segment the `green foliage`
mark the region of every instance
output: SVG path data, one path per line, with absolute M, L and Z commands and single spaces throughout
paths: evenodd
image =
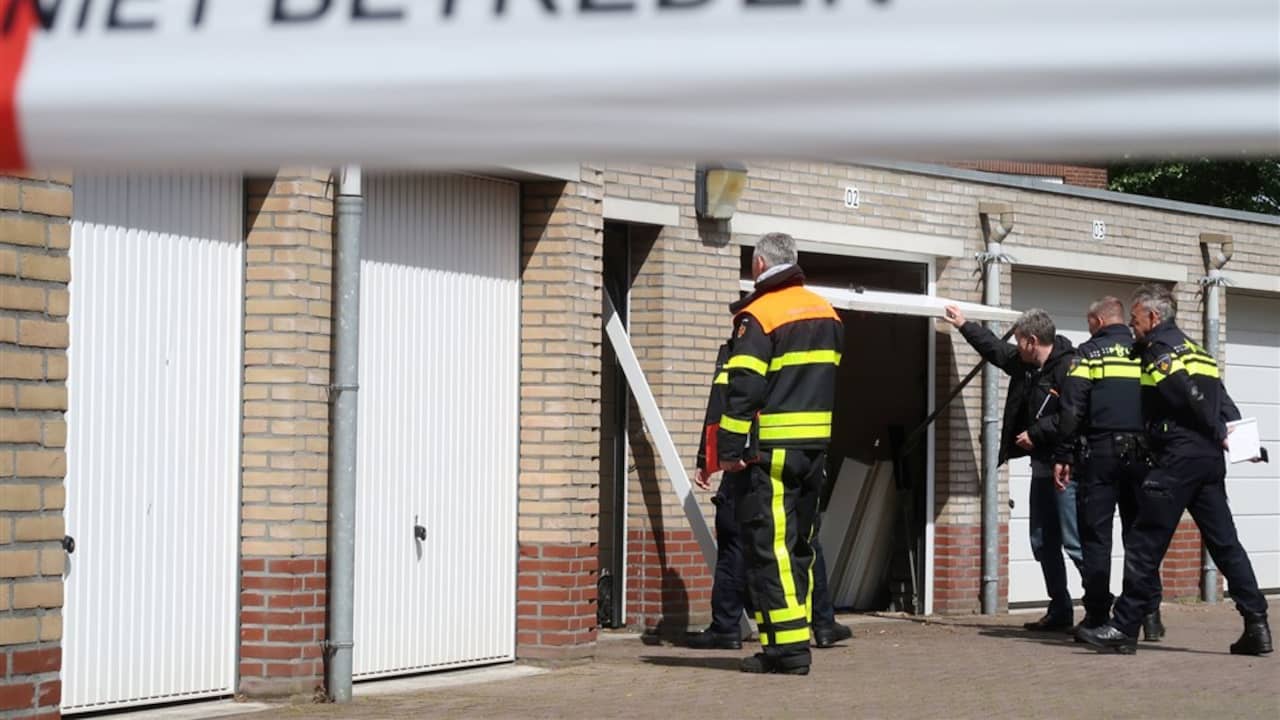
M 1244 161 L 1198 160 L 1114 165 L 1109 168 L 1109 188 L 1116 191 L 1252 212 L 1280 215 L 1280 159 L 1270 158 Z

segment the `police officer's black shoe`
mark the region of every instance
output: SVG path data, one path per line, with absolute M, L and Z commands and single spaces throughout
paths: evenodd
M 1056 614 L 1051 612 L 1046 614 L 1036 621 L 1024 623 L 1023 627 L 1028 630 L 1040 632 L 1053 632 L 1070 631 L 1073 627 L 1073 619 L 1070 614 L 1064 615 Z
M 1072 628 L 1071 633 L 1075 642 L 1080 643 L 1086 642 L 1080 636 L 1080 631 L 1084 629 L 1096 629 L 1107 623 L 1108 617 L 1105 615 L 1095 615 L 1086 613 L 1082 621 Z
M 762 674 L 781 674 L 804 675 L 809 674 L 809 665 L 787 665 L 763 653 L 758 653 L 750 657 L 744 658 L 740 665 L 740 670 L 745 673 Z
M 842 641 L 851 639 L 853 635 L 852 630 L 848 627 L 842 624 L 833 622 L 829 625 L 815 625 L 813 629 L 813 637 L 814 645 L 818 648 L 830 648 Z
M 1137 637 L 1127 635 L 1108 623 L 1097 628 L 1089 629 L 1081 629 L 1077 637 L 1102 652 L 1112 652 L 1131 655 L 1136 653 L 1137 645 Z
M 686 643 L 688 648 L 703 650 L 711 649 L 724 650 L 739 650 L 743 646 L 738 632 L 726 633 L 718 633 L 709 628 L 702 631 L 688 635 Z
M 1166 629 L 1162 622 L 1161 614 L 1159 608 L 1156 611 L 1145 616 L 1142 623 L 1143 635 L 1144 640 L 1150 642 L 1158 642 L 1166 635 Z
M 1273 649 L 1272 639 L 1266 615 L 1247 615 L 1244 620 L 1244 631 L 1240 638 L 1230 646 L 1231 654 L 1256 656 L 1271 653 Z

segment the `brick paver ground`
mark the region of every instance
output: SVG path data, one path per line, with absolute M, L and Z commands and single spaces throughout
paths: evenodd
M 737 660 L 759 648 L 748 644 L 742 652 L 695 651 L 666 644 L 647 644 L 637 636 L 601 640 L 596 661 L 530 677 L 402 695 L 359 698 L 348 706 L 296 705 L 248 716 L 272 720 L 323 718 L 747 718 L 959 718 L 1000 717 L 1104 718 L 1113 717 L 1204 718 L 1280 718 L 1280 655 L 1261 658 L 1229 656 L 1227 646 L 1239 635 L 1240 619 L 1229 604 L 1213 606 L 1165 606 L 1168 639 L 1158 644 L 1143 644 L 1136 656 L 1100 655 L 1060 635 L 1026 633 L 1019 625 L 1033 616 L 908 619 L 855 618 L 855 639 L 843 647 L 815 652 L 814 672 L 806 677 L 744 675 L 737 671 Z

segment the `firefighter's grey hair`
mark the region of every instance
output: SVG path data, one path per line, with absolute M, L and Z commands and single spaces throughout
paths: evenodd
M 772 232 L 761 236 L 755 245 L 754 257 L 763 257 L 768 267 L 797 263 L 796 243 L 793 237 L 784 233 Z
M 1177 301 L 1171 289 L 1159 284 L 1152 283 L 1142 285 L 1134 291 L 1131 302 L 1135 306 L 1142 306 L 1158 315 L 1161 321 L 1175 321 L 1177 314 Z
M 1105 296 L 1095 300 L 1088 309 L 1088 313 L 1096 317 L 1100 320 L 1110 319 L 1122 322 L 1125 320 L 1124 314 L 1125 310 L 1124 304 L 1117 298 L 1113 296 Z
M 1033 308 L 1026 311 L 1014 322 L 1013 329 L 1015 336 L 1031 338 L 1041 345 L 1049 345 L 1054 343 L 1056 332 L 1055 322 L 1045 310 L 1037 308 Z

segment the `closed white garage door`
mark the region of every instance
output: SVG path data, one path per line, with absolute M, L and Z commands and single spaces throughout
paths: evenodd
M 1271 457 L 1270 464 L 1243 463 L 1229 466 L 1227 490 L 1240 538 L 1252 561 L 1261 588 L 1280 589 L 1280 298 L 1247 295 L 1229 292 L 1227 305 L 1226 364 L 1226 385 L 1244 417 L 1257 417 L 1260 435 Z
M 357 677 L 383 676 L 514 659 L 515 644 L 517 448 L 519 386 L 519 189 L 515 183 L 473 177 L 396 175 L 370 177 L 361 253 L 357 533 L 353 662 Z
M 71 250 L 66 529 L 77 543 L 67 562 L 62 708 L 66 713 L 232 694 L 236 671 L 242 284 L 242 183 L 240 177 L 217 175 L 97 175 L 75 174 Z
M 1043 308 L 1051 314 L 1060 333 L 1077 345 L 1088 339 L 1089 333 L 1085 316 L 1091 301 L 1106 295 L 1116 296 L 1126 303 L 1138 281 L 1133 282 L 1062 276 L 1016 270 L 1013 274 L 1013 306 L 1017 309 Z M 1030 462 L 1026 457 L 1009 461 L 1011 499 L 1014 503 L 1009 524 L 1009 603 L 1048 603 L 1040 565 L 1035 561 L 1029 542 L 1029 514 Z M 1123 557 L 1118 513 L 1113 525 L 1113 556 L 1111 576 L 1112 591 L 1118 593 L 1122 586 Z M 1068 586 L 1073 598 L 1079 600 L 1083 592 L 1079 576 L 1071 561 L 1067 560 Z

